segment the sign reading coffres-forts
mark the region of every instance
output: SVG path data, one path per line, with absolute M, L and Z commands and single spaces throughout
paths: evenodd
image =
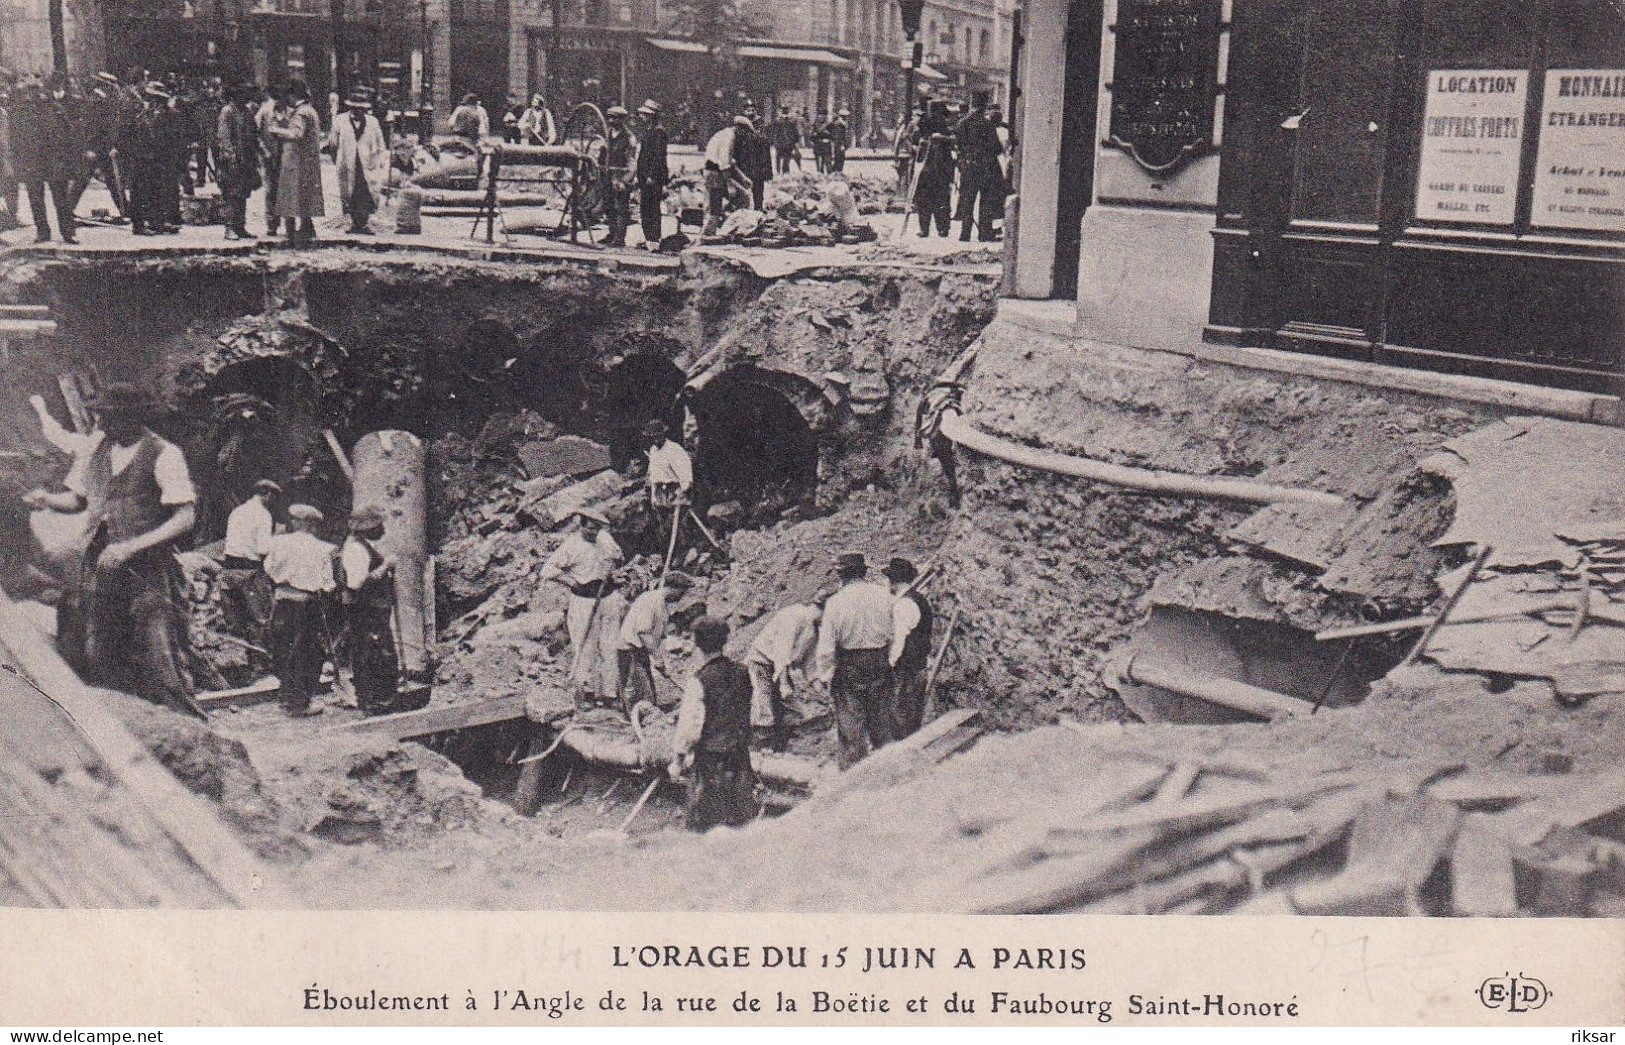
M 1625 70 L 1549 70 L 1546 75 L 1531 217 L 1533 225 L 1592 231 L 1625 232 Z
M 1429 72 L 1422 138 L 1415 214 L 1419 220 L 1511 225 L 1515 219 L 1528 74 L 1525 70 L 1438 70 Z

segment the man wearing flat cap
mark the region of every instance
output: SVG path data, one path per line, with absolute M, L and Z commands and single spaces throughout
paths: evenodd
M 639 150 L 638 140 L 628 126 L 628 113 L 624 107 L 615 104 L 606 111 L 608 136 L 603 145 L 600 168 L 601 186 L 605 202 L 608 231 L 605 246 L 624 247 L 630 222 L 630 192 Z
M 229 514 L 226 525 L 221 578 L 228 624 L 240 637 L 259 643 L 260 616 L 254 609 L 253 590 L 263 576 L 263 559 L 275 530 L 271 506 L 282 491 L 280 485 L 269 479 L 261 479 L 255 482 L 252 495 Z
M 892 741 L 891 683 L 887 657 L 893 639 L 892 594 L 887 587 L 867 580 L 868 566 L 862 553 L 851 552 L 840 555 L 835 569 L 842 586 L 827 602 L 820 630 L 816 658 L 818 678 L 828 684 L 840 747 L 837 764 L 844 770 L 862 760 L 869 752 Z
M 642 122 L 641 138 L 636 167 L 636 183 L 639 195 L 640 222 L 646 244 L 652 249 L 658 246 L 664 234 L 662 206 L 669 177 L 668 157 L 670 137 L 662 122 L 662 110 L 658 102 L 649 99 L 637 110 Z
M 614 675 L 615 647 L 624 600 L 615 589 L 613 571 L 623 552 L 609 531 L 606 518 L 592 509 L 582 508 L 574 513 L 576 525 L 544 565 L 538 579 L 559 583 L 571 593 L 566 610 L 566 627 L 571 647 L 570 681 L 579 694 L 593 700 L 613 696 L 617 685 Z
M 85 512 L 83 570 L 71 580 L 59 611 L 58 641 L 65 657 L 94 684 L 120 689 L 187 713 L 200 714 L 192 698 L 184 580 L 174 552 L 194 525 L 196 495 L 183 452 L 147 427 L 159 407 L 158 400 L 133 384 L 115 383 L 106 387 L 93 403 L 99 420 L 92 447 L 75 461 L 60 494 L 33 493 L 27 499 L 29 506 L 63 512 Z
M 923 722 L 926 677 L 933 623 L 933 608 L 917 587 L 918 573 L 913 563 L 905 558 L 893 557 L 882 572 L 891 583 L 895 599 L 892 607 L 893 635 L 888 654 L 888 661 L 893 681 L 893 739 L 901 739 L 917 731 Z
M 303 717 L 321 713 L 310 705 L 319 682 L 328 644 L 324 601 L 336 588 L 334 558 L 339 549 L 315 535 L 315 529 L 325 520 L 320 510 L 308 504 L 295 504 L 289 508 L 289 530 L 270 539 L 264 562 L 264 571 L 275 587 L 272 623 L 272 656 L 280 686 L 280 703 L 289 716 Z
M 395 558 L 378 547 L 386 529 L 384 511 L 371 505 L 356 508 L 350 516 L 349 533 L 340 555 L 348 627 L 349 649 L 357 706 L 367 715 L 386 714 L 394 710 L 399 683 L 400 663 L 391 623 L 396 603 L 394 576 Z

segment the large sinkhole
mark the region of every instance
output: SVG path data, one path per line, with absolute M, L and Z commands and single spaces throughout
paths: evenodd
M 696 424 L 695 485 L 712 504 L 732 500 L 752 508 L 780 508 L 804 502 L 816 493 L 819 455 L 817 441 L 805 417 L 787 395 L 771 383 L 771 375 L 750 367 L 737 367 L 719 376 L 688 396 L 687 404 Z

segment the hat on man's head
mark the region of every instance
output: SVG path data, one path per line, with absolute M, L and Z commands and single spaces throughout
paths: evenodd
M 93 401 L 94 408 L 103 414 L 132 413 L 143 413 L 155 410 L 160 406 L 159 400 L 149 392 L 136 384 L 128 382 L 113 382 L 103 388 Z
M 354 509 L 350 515 L 349 527 L 352 532 L 362 533 L 371 532 L 381 532 L 385 525 L 385 515 L 381 508 L 375 505 L 365 505 Z
M 118 85 L 120 82 L 117 76 L 107 71 L 103 71 L 95 74 L 95 79 L 111 85 Z
M 326 518 L 320 510 L 309 504 L 300 503 L 289 506 L 288 513 L 290 519 L 307 522 L 320 522 Z
M 639 107 L 638 112 L 643 115 L 657 115 L 662 111 L 662 107 L 658 102 L 653 99 L 646 99 L 644 103 Z
M 860 575 L 867 573 L 868 565 L 862 552 L 848 552 L 838 555 L 836 562 L 837 572 L 841 574 L 854 573 Z
M 899 557 L 892 557 L 882 572 L 883 576 L 896 583 L 905 583 L 915 580 L 918 574 L 914 564 L 909 560 Z
M 659 419 L 652 419 L 643 426 L 642 431 L 643 436 L 648 439 L 664 438 L 669 435 L 670 427 L 666 421 Z
M 754 123 L 748 116 L 742 115 L 734 116 L 733 122 L 736 126 L 748 128 L 754 130 Z
M 846 117 L 851 115 L 850 110 L 843 106 L 838 110 L 837 115 L 841 117 Z
M 626 118 L 629 112 L 621 105 L 612 105 L 605 112 L 605 117 L 609 119 Z
M 468 92 L 463 96 L 462 101 L 463 104 L 470 104 L 478 102 L 479 98 L 477 94 L 473 92 Z
M 370 109 L 373 101 L 359 90 L 352 93 L 345 103 L 346 107 L 360 109 Z
M 275 494 L 281 494 L 283 491 L 281 485 L 272 480 L 267 478 L 258 479 L 254 484 L 254 491 Z

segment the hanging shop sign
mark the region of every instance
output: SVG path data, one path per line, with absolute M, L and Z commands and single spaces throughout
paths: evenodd
M 1625 70 L 1549 70 L 1546 75 L 1533 194 L 1532 223 L 1539 226 L 1592 231 L 1625 233 Z
M 1112 27 L 1116 35 L 1108 144 L 1121 148 L 1140 166 L 1153 173 L 1167 173 L 1213 148 L 1220 27 L 1220 0 L 1119 0 L 1117 23 Z
M 1416 219 L 1509 226 L 1515 221 L 1528 83 L 1527 70 L 1436 70 L 1428 72 L 1416 200 Z

